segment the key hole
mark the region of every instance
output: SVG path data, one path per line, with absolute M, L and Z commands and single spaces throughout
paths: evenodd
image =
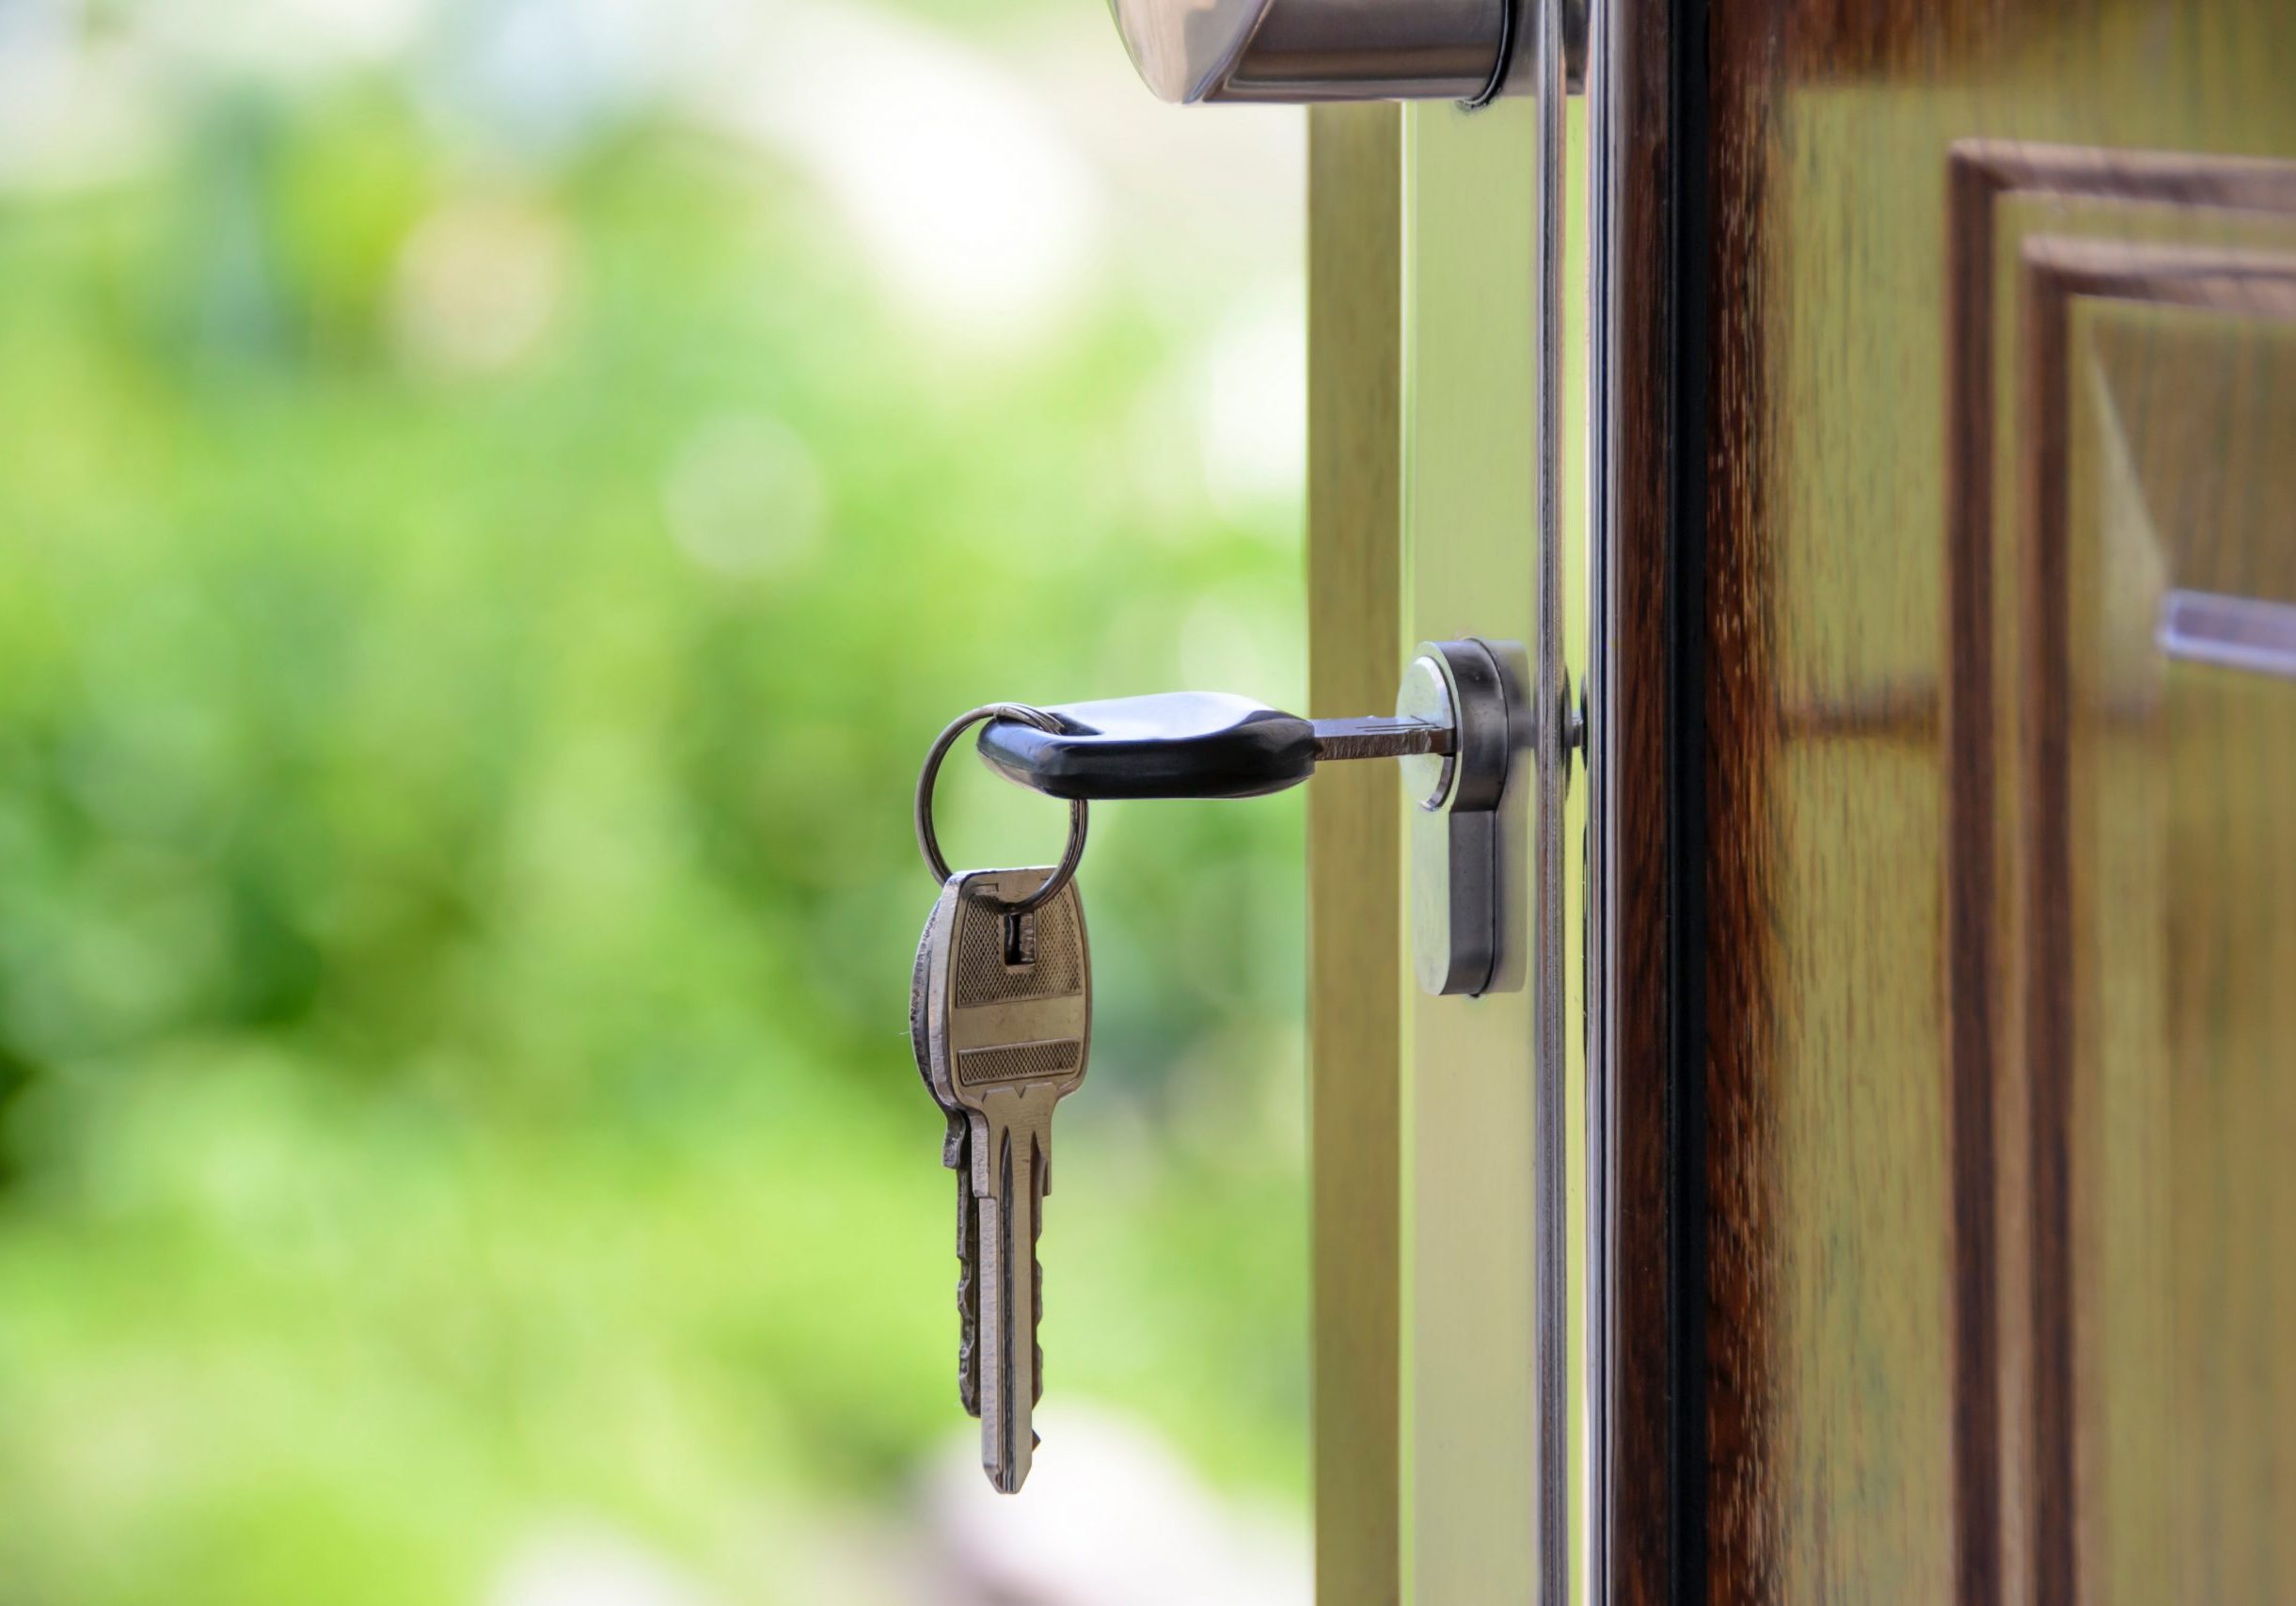
M 1008 967 L 1033 966 L 1037 957 L 1037 914 L 1034 911 L 1021 914 L 1007 914 L 1003 917 L 1004 936 L 1004 962 Z

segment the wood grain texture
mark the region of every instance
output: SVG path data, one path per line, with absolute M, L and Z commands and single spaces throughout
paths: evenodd
M 1700 718 L 1705 834 L 1700 985 L 1702 1013 L 1706 1291 L 1705 1395 L 1709 1468 L 1703 1563 L 1717 1599 L 1800 1598 L 1822 1582 L 1795 1575 L 1796 1554 L 1776 1548 L 1776 1526 L 1812 1498 L 1829 1501 L 1835 1494 L 1793 1467 L 1796 1393 L 1781 1394 L 1776 1373 L 1807 1356 L 1819 1362 L 1829 1338 L 1804 1339 L 1804 1328 L 1829 1325 L 1798 1266 L 1812 1246 L 1793 1232 L 1823 1218 L 1789 1213 L 1792 1153 L 1781 1153 L 1794 1064 L 1783 1034 L 1800 1018 L 1813 992 L 1808 968 L 1821 958 L 1781 930 L 1773 902 L 1789 864 L 1777 816 L 1788 786 L 1775 708 L 1782 696 L 1827 700 L 1840 689 L 1782 681 L 1777 598 L 1785 554 L 1775 540 L 1772 466 L 1748 445 L 1764 437 L 1776 413 L 1794 418 L 1803 402 L 1774 396 L 1781 357 L 1762 337 L 1786 320 L 1772 305 L 1763 252 L 1770 226 L 1770 175 L 1743 158 L 1761 135 L 1776 41 L 1744 28 L 1744 8 L 1716 9 L 1710 44 L 1708 209 L 1705 533 Z M 1813 809 L 1813 843 L 1831 834 L 1846 801 L 1838 787 Z
M 1311 1363 L 1318 1598 L 1323 1606 L 1387 1606 L 1400 1598 L 1399 1370 L 1401 989 L 1408 969 L 1401 945 L 1400 792 L 1387 764 L 1331 766 L 1308 789 L 1313 1347 Z M 1396 666 L 1402 660 L 1401 513 L 1401 114 L 1392 105 L 1318 108 L 1309 115 L 1309 692 L 1312 716 L 1347 717 L 1392 707 Z
M 1952 219 L 1995 180 L 1952 155 L 2054 143 L 2198 168 L 2221 199 L 2259 176 L 2245 161 L 2296 156 L 2296 11 L 2275 0 L 2174 7 L 2150 0 L 1714 0 L 1705 65 L 1709 100 L 1704 592 L 1697 606 L 1704 687 L 1703 1021 L 1706 1505 L 1702 1593 L 1711 1599 L 2032 1599 L 2075 1576 L 2041 1534 L 2084 1534 L 2080 1477 L 2034 1458 L 2042 1428 L 2018 1425 L 2043 1371 L 2023 1298 L 2075 1225 L 2010 1215 L 1993 1184 L 2026 1198 L 2035 1163 L 2022 1077 L 1995 1073 L 2021 1061 L 2020 899 L 2009 885 L 2030 845 L 2003 837 L 2003 798 L 2027 785 L 2026 758 L 2006 743 L 2026 654 L 2012 543 L 1995 542 L 1980 565 L 1963 546 L 1971 517 L 2015 504 L 1990 457 L 2012 385 L 1996 354 L 1971 344 L 1969 312 L 1993 252 L 1954 255 Z M 1996 400 L 1988 420 L 1955 411 L 1956 371 Z M 2004 199 L 2020 240 L 2048 202 Z M 2157 218 L 2136 231 L 2142 244 L 2190 244 Z M 2075 1378 L 2071 1415 L 2097 1416 Z M 1895 710 L 1873 723 L 1824 711 Z
M 1696 808 L 1696 787 L 1683 784 L 1674 739 L 1686 665 L 1674 651 L 1673 575 L 1684 545 L 1678 524 L 1677 473 L 1702 471 L 1702 455 L 1675 450 L 1695 429 L 1677 404 L 1702 400 L 1702 384 L 1675 382 L 1686 354 L 1678 339 L 1675 262 L 1686 203 L 1675 138 L 1680 8 L 1667 0 L 1623 0 L 1596 9 L 1590 122 L 1593 169 L 1591 581 L 1589 942 L 1591 1251 L 1589 1362 L 1593 1598 L 1653 1606 L 1681 1598 L 1690 1532 L 1704 1449 L 1699 1368 L 1686 1364 L 1703 1291 L 1686 1277 L 1683 1189 L 1698 1133 L 1683 1090 L 1676 949 L 1695 939 L 1694 913 L 1677 906 L 1675 811 Z
M 2001 246 L 2017 230 L 2014 202 L 2028 199 L 2061 230 L 2070 208 L 2084 208 L 2107 231 L 2127 231 L 2131 208 L 2281 217 L 2296 211 L 2296 168 L 2272 161 L 1971 139 L 1954 146 L 1948 189 L 1947 533 L 1949 835 L 1947 864 L 1954 1190 L 1956 1247 L 1956 1426 L 1964 1596 L 1987 1598 L 2003 1562 L 2004 1528 L 2020 1576 L 2070 1575 L 2064 1371 L 2035 1376 L 2021 1301 L 2003 1311 L 1996 1291 L 2036 1286 L 2029 1247 L 2036 1231 L 2021 1151 L 2028 1151 L 2025 1079 L 2013 1075 L 2021 1011 L 2003 989 L 2016 985 L 2014 879 L 1997 873 L 2019 844 L 2003 788 L 2021 766 L 2003 746 L 2014 739 L 2018 683 L 1995 673 L 1997 643 L 2015 636 L 1997 608 L 1996 589 L 2014 589 L 2018 545 L 2000 533 L 1996 439 L 2014 437 L 1996 400 L 2005 337 Z M 2002 1398 L 2032 1399 L 2052 1424 L 2033 1439 L 2030 1423 L 2002 1418 Z M 2051 1455 L 2054 1473 L 2035 1487 L 2032 1458 Z M 2046 1554 L 2025 1555 L 2035 1535 L 2046 1534 Z M 2062 1334 L 2051 1352 L 2063 1361 Z
M 2041 1602 L 2281 1598 L 2296 1570 L 2279 1537 L 2296 1519 L 2296 1492 L 2281 1466 L 2296 1375 L 2277 1310 L 2296 1284 L 2276 1242 L 2296 1218 L 2275 1208 L 2277 1166 L 2256 1152 L 2296 1138 L 2285 1096 L 2296 1042 L 2282 1027 L 2284 983 L 2261 983 L 2256 959 L 2296 946 L 2296 858 L 2272 853 L 2274 829 L 2194 840 L 2200 822 L 2285 819 L 2296 695 L 2228 682 L 2221 671 L 2172 670 L 2153 640 L 2164 595 L 2182 583 L 2222 589 L 2296 569 L 2280 465 L 2296 435 L 2296 346 L 2263 343 L 2256 325 L 2296 326 L 2296 255 L 2037 235 L 2020 248 L 2019 462 L 2023 786 L 2008 805 L 2023 845 L 2024 1057 L 2030 1174 L 2031 1505 L 2032 1593 Z M 2195 327 L 2129 317 L 2133 308 L 2219 314 Z M 2194 725 L 2205 767 L 2173 768 L 2176 735 Z M 2262 1210 L 2225 1211 L 2221 1194 L 2243 1184 Z M 2101 346 L 2084 322 L 2102 310 L 2122 338 Z M 2215 1399 L 2219 1408 L 2197 1425 L 2179 1396 Z M 2186 1090 L 2216 1092 L 2218 1107 L 2194 1119 Z M 2179 1321 L 2212 1306 L 2218 1320 Z M 2206 1174 L 2178 1174 L 2189 1154 Z

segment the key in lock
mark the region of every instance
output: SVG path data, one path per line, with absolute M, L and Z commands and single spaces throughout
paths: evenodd
M 1504 892 L 1525 865 L 1528 755 L 1541 736 L 1527 694 L 1528 658 L 1519 644 L 1469 640 L 1422 644 L 1402 678 L 1394 715 L 1313 721 L 1225 693 L 1180 692 L 1049 708 L 1045 727 L 1002 718 L 983 725 L 977 746 L 983 759 L 1010 780 L 1051 796 L 1071 800 L 1238 799 L 1270 794 L 1304 783 L 1322 763 L 1382 757 L 1401 758 L 1410 809 L 1411 910 L 1416 978 L 1434 995 L 1472 995 L 1521 988 L 1521 921 Z M 1565 753 L 1576 744 L 1578 723 L 1567 706 L 1554 711 L 1554 734 Z

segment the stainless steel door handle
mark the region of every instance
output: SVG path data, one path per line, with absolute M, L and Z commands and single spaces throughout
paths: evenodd
M 1501 91 L 1520 40 L 1528 41 L 1530 30 L 1521 23 L 1530 0 L 1111 0 L 1112 9 L 1135 66 L 1155 94 L 1172 103 L 1222 102 L 1306 103 L 1440 99 L 1480 103 Z M 1572 88 L 1582 77 L 1587 0 L 1561 0 Z

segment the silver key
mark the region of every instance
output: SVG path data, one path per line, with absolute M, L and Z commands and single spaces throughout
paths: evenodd
M 1052 1116 L 1055 1104 L 1082 1083 L 1087 1057 L 1090 1016 L 1089 956 L 1081 899 L 1072 881 L 1038 911 L 1013 916 L 1005 907 L 1035 893 L 1050 872 L 1041 868 L 970 872 L 951 877 L 927 928 L 920 961 L 916 1005 L 922 1011 L 923 1065 L 943 1107 L 965 1111 L 967 1153 L 976 1211 L 977 1366 L 984 1470 L 1000 1492 L 1016 1492 L 1028 1475 L 1036 1439 L 1031 1423 L 1042 1378 L 1037 1331 L 1042 1307 L 1037 1250 L 1043 1198 L 1049 1191 Z

